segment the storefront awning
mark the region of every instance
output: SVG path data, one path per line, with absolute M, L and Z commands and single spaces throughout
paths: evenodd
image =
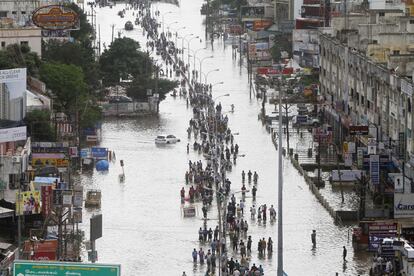
M 3 218 L 9 217 L 13 217 L 15 212 L 13 209 L 11 209 L 0 207 L 0 219 Z

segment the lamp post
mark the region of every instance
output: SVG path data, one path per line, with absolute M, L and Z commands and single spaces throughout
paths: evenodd
M 184 40 L 188 41 L 186 39 L 187 36 L 193 36 L 194 34 L 192 33 L 190 34 L 188 34 L 182 37 L 179 37 L 183 40 L 181 41 L 182 43 L 182 61 L 184 61 Z
M 181 27 L 177 29 L 170 28 L 173 29 L 175 32 L 175 46 L 177 49 L 177 43 L 178 31 L 181 30 L 186 29 L 186 27 L 184 26 L 182 27 Z
M 194 52 L 194 57 L 193 64 L 195 70 L 196 66 L 195 61 L 197 52 L 204 49 L 204 50 L 208 48 L 204 47 L 202 48 L 200 48 L 195 51 Z M 201 72 L 199 72 L 200 74 L 200 84 L 201 82 Z M 197 82 L 197 79 L 196 80 Z
M 173 13 L 171 12 L 173 11 L 169 11 L 167 12 L 162 14 L 162 18 L 163 32 L 164 34 L 164 25 L 165 27 L 164 20 L 164 15 L 169 14 Z
M 200 71 L 199 69 L 200 75 L 200 83 L 201 81 L 202 68 L 202 64 L 205 59 L 213 58 L 213 56 L 207 56 L 209 57 L 205 57 L 200 60 Z
M 169 32 L 169 29 L 171 25 L 179 23 L 180 22 L 176 21 L 174 22 L 173 22 L 167 25 L 167 32 Z
M 206 75 L 205 73 L 205 84 L 207 84 L 208 75 L 213 72 L 217 72 L 221 70 L 218 68 L 216 69 L 210 70 L 209 73 L 208 71 Z M 201 80 L 200 81 L 201 83 Z
M 197 36 L 190 38 L 187 42 L 187 48 L 188 60 L 187 62 L 189 65 L 190 61 L 190 51 L 189 53 L 190 49 L 190 44 L 191 40 L 196 39 L 194 38 L 199 38 L 199 36 Z

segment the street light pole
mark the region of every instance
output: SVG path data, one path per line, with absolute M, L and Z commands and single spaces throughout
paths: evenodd
M 201 77 L 202 71 L 202 64 L 204 60 L 209 58 L 213 58 L 213 56 L 209 56 L 207 57 L 206 57 L 200 60 L 200 71 L 199 69 L 200 75 L 200 83 L 202 81 Z
M 207 79 L 209 74 L 213 72 L 217 72 L 221 70 L 218 68 L 216 69 L 210 70 L 205 76 L 205 84 L 207 84 Z M 200 82 L 202 82 L 201 79 Z
M 196 39 L 194 38 L 199 38 L 199 36 L 194 36 L 196 37 L 193 37 L 187 41 L 187 53 L 188 59 L 187 63 L 190 64 L 190 44 L 191 40 Z
M 279 136 L 278 165 L 278 255 L 277 272 L 277 276 L 283 276 L 283 188 L 282 155 L 282 86 L 281 84 L 282 80 L 282 76 L 283 75 L 279 74 L 280 79 L 278 79 L 279 97 L 279 117 L 278 128 Z
M 164 34 L 164 29 L 165 25 L 164 20 L 164 15 L 169 14 L 171 14 L 173 12 L 171 11 L 167 12 L 162 14 L 162 22 L 163 32 Z

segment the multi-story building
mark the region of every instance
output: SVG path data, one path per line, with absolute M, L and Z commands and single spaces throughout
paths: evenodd
M 42 36 L 41 29 L 36 27 L 21 27 L 12 25 L 12 26 L 4 28 L 0 28 L 0 50 L 5 49 L 9 45 L 15 44 L 29 46 L 31 50 L 36 53 L 41 57 L 41 46 Z
M 8 120 L 9 118 L 9 110 L 10 94 L 9 89 L 8 89 L 6 84 L 4 83 L 2 84 L 0 84 L 0 119 L 3 120 Z

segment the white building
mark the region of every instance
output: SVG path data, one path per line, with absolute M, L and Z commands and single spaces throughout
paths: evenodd
M 9 28 L 0 28 L 0 48 L 1 50 L 5 49 L 8 45 L 13 44 L 17 44 L 22 46 L 25 45 L 29 46 L 31 50 L 36 53 L 41 57 L 41 44 L 42 38 L 41 29 L 37 27 L 13 27 Z

